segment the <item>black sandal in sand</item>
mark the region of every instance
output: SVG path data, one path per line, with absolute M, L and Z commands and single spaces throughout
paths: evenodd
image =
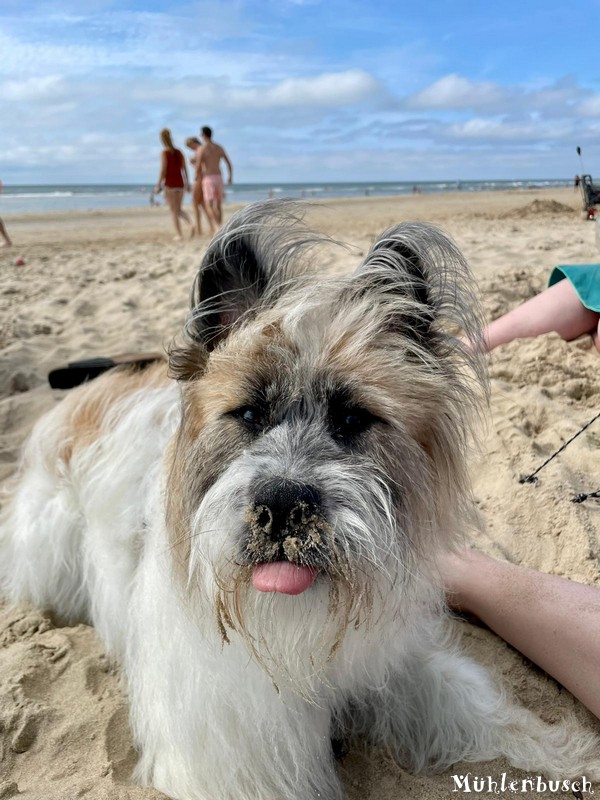
M 107 370 L 122 365 L 130 365 L 142 369 L 151 364 L 165 359 L 164 355 L 153 352 L 140 354 L 128 353 L 110 357 L 98 357 L 80 360 L 69 363 L 66 367 L 57 368 L 49 373 L 48 378 L 51 388 L 56 389 L 69 389 L 94 379 Z

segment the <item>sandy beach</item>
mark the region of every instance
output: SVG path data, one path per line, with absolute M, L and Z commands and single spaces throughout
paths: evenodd
M 48 371 L 77 358 L 161 349 L 168 345 L 186 317 L 190 287 L 209 237 L 173 243 L 170 219 L 164 207 L 122 211 L 6 215 L 4 220 L 15 247 L 0 250 L 0 480 L 6 481 L 15 470 L 22 442 L 41 413 L 61 401 L 64 393 L 51 391 L 46 378 Z M 538 486 L 518 484 L 519 477 L 532 471 L 600 410 L 599 355 L 587 337 L 568 344 L 551 335 L 502 347 L 490 356 L 491 402 L 479 456 L 472 463 L 475 494 L 485 527 L 470 536 L 474 545 L 488 553 L 533 568 L 600 586 L 600 504 L 593 500 L 577 505 L 570 500 L 577 493 L 599 489 L 600 419 L 541 472 Z M 62 627 L 38 610 L 0 608 L 0 799 L 16 797 L 64 800 L 82 797 L 98 800 L 150 800 L 163 796 L 128 782 L 135 758 L 128 726 L 126 701 L 117 671 L 106 659 L 101 643 L 90 626 Z M 492 319 L 543 288 L 553 265 L 600 261 L 594 224 L 581 219 L 579 195 L 568 189 L 554 189 L 349 200 L 312 204 L 307 215 L 312 226 L 351 246 L 324 252 L 323 270 L 352 270 L 380 231 L 403 220 L 429 220 L 439 225 L 455 239 L 474 271 L 486 319 Z M 600 723 L 565 690 L 489 631 L 458 621 L 468 652 L 492 669 L 519 700 L 551 723 L 572 714 L 587 728 L 600 734 Z M 354 750 L 339 765 L 350 800 L 440 800 L 456 796 L 451 774 L 499 775 L 508 769 L 506 762 L 461 766 L 440 775 L 415 777 L 393 766 L 382 752 Z M 548 799 L 556 794 L 540 792 L 534 796 Z

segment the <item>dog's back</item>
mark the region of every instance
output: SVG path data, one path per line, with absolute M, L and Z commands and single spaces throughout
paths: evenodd
M 139 539 L 144 536 L 145 515 L 155 472 L 159 467 L 166 443 L 177 425 L 179 413 L 177 384 L 168 378 L 166 364 L 161 363 L 142 370 L 120 367 L 72 391 L 54 409 L 38 421 L 26 445 L 19 470 L 7 492 L 9 496 L 0 527 L 0 594 L 16 604 L 25 602 L 51 611 L 68 621 L 93 621 L 112 652 L 120 654 L 128 590 L 141 547 Z

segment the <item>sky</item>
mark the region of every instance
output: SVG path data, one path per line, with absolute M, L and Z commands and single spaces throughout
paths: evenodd
M 502 0 L 501 4 L 469 0 L 241 0 L 176 3 L 133 0 L 0 0 L 0 179 L 6 184 L 102 183 L 155 182 L 160 154 L 159 130 L 170 127 L 176 146 L 208 124 L 233 161 L 235 182 L 484 180 L 569 178 L 583 170 L 575 149 L 582 147 L 584 171 L 600 176 L 600 0 L 568 5 L 564 0 Z

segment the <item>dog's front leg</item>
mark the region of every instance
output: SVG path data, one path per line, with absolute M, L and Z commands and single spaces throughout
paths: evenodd
M 220 672 L 214 672 L 215 660 L 205 672 L 206 660 L 197 659 L 195 676 L 178 676 L 178 697 L 165 686 L 164 695 L 157 684 L 158 674 L 149 675 L 147 669 L 139 677 L 145 686 L 131 686 L 138 699 L 132 703 L 137 743 L 142 753 L 137 775 L 142 782 L 149 783 L 177 800 L 341 800 L 344 794 L 334 768 L 330 740 L 329 713 L 310 706 L 296 696 L 280 696 L 271 685 L 253 675 L 254 667 L 234 671 L 228 663 Z
M 510 701 L 496 684 L 487 670 L 453 649 L 433 644 L 408 657 L 400 668 L 391 673 L 386 685 L 370 695 L 358 723 L 371 738 L 394 754 L 399 763 L 413 770 L 444 769 L 459 761 L 485 761 L 504 756 L 517 768 L 540 771 L 550 777 L 569 778 L 582 774 L 600 777 L 599 740 L 573 723 L 547 725 L 532 713 Z
M 230 645 L 221 642 L 213 607 L 191 609 L 157 557 L 145 557 L 134 586 L 125 670 L 128 683 L 134 739 L 141 755 L 135 777 L 142 783 L 154 786 L 176 800 L 340 800 L 345 795 L 335 770 L 330 740 L 331 714 L 326 699 L 316 696 L 311 703 L 290 690 L 278 691 L 271 679 L 253 659 L 239 637 L 232 632 Z

